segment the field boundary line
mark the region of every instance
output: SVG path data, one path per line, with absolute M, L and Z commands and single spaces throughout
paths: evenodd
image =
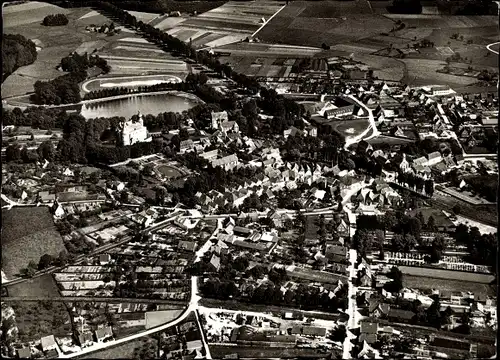
M 265 26 L 279 13 L 286 7 L 286 4 L 285 4 L 269 18 L 269 19 L 265 21 L 263 25 L 252 34 L 251 37 L 253 37 Z

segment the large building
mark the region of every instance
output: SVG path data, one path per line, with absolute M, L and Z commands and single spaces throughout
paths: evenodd
M 124 146 L 132 145 L 139 142 L 151 142 L 152 138 L 148 132 L 147 128 L 144 126 L 142 114 L 139 111 L 138 116 L 139 118 L 137 122 L 134 122 L 130 119 L 122 123 L 120 131 L 122 142 Z

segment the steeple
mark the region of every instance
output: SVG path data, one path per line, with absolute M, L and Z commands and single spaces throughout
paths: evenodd
M 142 125 L 144 125 L 143 121 L 143 117 L 140 111 L 138 111 L 138 122 Z

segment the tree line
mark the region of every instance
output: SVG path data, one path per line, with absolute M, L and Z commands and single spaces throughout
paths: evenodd
M 2 46 L 2 68 L 3 78 L 2 82 L 11 74 L 16 71 L 19 67 L 31 64 L 37 59 L 37 54 L 36 45 L 30 40 L 19 34 L 4 34 L 2 37 L 3 41 Z
M 89 56 L 87 53 L 80 55 L 76 53 L 72 53 L 61 60 L 61 68 L 69 73 L 60 76 L 52 80 L 46 81 L 36 81 L 34 85 L 34 93 L 30 98 L 33 103 L 41 105 L 50 105 L 71 104 L 80 103 L 81 99 L 79 83 L 85 80 L 88 76 L 87 71 L 90 67 L 99 67 L 105 73 L 109 72 L 110 68 L 105 59 L 100 58 L 97 54 Z

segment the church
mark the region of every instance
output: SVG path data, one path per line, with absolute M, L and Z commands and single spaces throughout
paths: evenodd
M 127 120 L 121 124 L 120 132 L 122 143 L 125 146 L 132 145 L 139 142 L 151 142 L 152 138 L 149 134 L 147 128 L 144 126 L 142 113 L 138 112 L 138 121 L 133 123 L 132 119 Z

